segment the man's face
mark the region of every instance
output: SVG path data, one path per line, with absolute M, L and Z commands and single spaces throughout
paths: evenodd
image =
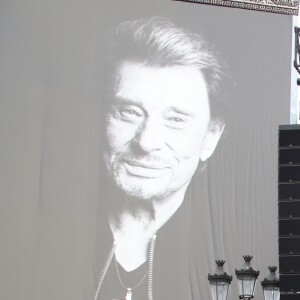
M 127 194 L 131 196 L 143 199 L 159 199 L 167 196 L 187 186 L 191 179 L 196 169 L 204 147 L 210 123 L 210 111 L 208 94 L 204 78 L 201 72 L 193 67 L 180 65 L 163 67 L 148 66 L 124 60 L 116 71 L 116 79 L 106 118 L 106 132 L 107 146 L 105 154 L 105 160 L 109 173 L 115 184 Z

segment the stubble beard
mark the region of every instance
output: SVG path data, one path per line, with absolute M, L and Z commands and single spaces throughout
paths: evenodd
M 124 192 L 127 196 L 138 199 L 146 201 L 163 199 L 172 192 L 170 185 L 174 175 L 171 171 L 161 178 L 149 179 L 151 178 L 144 178 L 136 176 L 132 176 L 128 174 L 123 164 L 123 158 L 116 158 L 109 169 L 110 176 L 113 183 L 118 189 Z M 135 158 L 133 159 L 139 160 L 139 158 Z

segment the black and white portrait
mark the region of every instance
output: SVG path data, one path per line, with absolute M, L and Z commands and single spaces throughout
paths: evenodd
M 221 111 L 221 101 L 211 104 L 216 98 L 219 82 L 223 80 L 225 70 L 221 70 L 221 61 L 201 36 L 177 27 L 169 20 L 157 17 L 130 21 L 119 24 L 112 39 L 115 43 L 117 57 L 111 56 L 108 72 L 112 72 L 105 101 L 104 126 L 105 143 L 103 156 L 107 173 L 106 196 L 101 199 L 107 208 L 102 219 L 107 221 L 111 232 L 114 248 L 107 254 L 95 299 L 174 299 L 191 299 L 193 294 L 199 292 L 199 287 L 190 285 L 188 268 L 193 259 L 189 239 L 200 238 L 192 235 L 190 231 L 194 225 L 189 209 L 189 200 L 185 200 L 185 194 L 197 168 L 200 176 L 205 163 L 213 153 L 223 132 L 225 123 L 215 110 Z M 156 280 L 166 271 L 177 275 L 166 281 L 164 286 L 157 290 Z M 170 255 L 175 247 L 179 251 L 177 257 L 170 259 Z M 180 287 L 180 291 L 166 288 L 172 284 Z M 185 228 L 180 229 L 183 218 L 187 224 Z M 155 247 L 157 238 L 159 246 Z M 106 232 L 104 239 L 110 234 Z
M 4 1 L 0 6 L 0 37 L 1 41 L 0 96 L 0 243 L 0 299 L 62 300 L 207 300 L 212 298 L 207 275 L 215 272 L 215 260 L 226 260 L 225 271 L 234 277 L 234 270 L 243 264 L 243 255 L 253 255 L 252 265 L 261 271 L 260 280 L 268 274 L 267 266 L 278 265 L 277 230 L 277 125 L 289 123 L 290 68 L 292 18 L 286 15 L 213 6 L 181 1 L 129 0 L 24 1 Z M 229 293 L 230 300 L 238 297 L 237 281 L 233 279 Z M 263 300 L 262 292 L 258 284 L 255 299 Z

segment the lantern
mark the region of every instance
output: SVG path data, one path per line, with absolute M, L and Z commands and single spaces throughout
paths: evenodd
M 250 299 L 254 298 L 254 295 L 256 283 L 259 273 L 259 271 L 257 271 L 252 267 L 250 263 L 252 258 L 253 257 L 249 255 L 245 255 L 244 257 L 243 255 L 244 261 L 244 265 L 242 269 L 238 270 L 236 268 L 235 272 L 237 277 L 239 290 L 239 298 L 242 299 Z
M 270 273 L 268 277 L 264 278 L 264 279 L 261 283 L 263 289 L 264 295 L 264 299 L 267 300 L 278 300 L 280 299 L 280 295 L 279 280 L 276 274 L 277 267 L 275 266 L 269 266 Z
M 214 275 L 208 274 L 208 279 L 210 283 L 211 287 L 212 295 L 213 300 L 227 300 L 228 293 L 230 284 L 232 280 L 232 276 L 230 276 L 225 272 L 224 271 L 223 267 L 226 261 L 222 260 L 218 260 L 216 261 L 217 267 L 216 271 Z

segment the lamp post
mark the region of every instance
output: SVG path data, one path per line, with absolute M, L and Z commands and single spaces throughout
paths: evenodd
M 230 276 L 225 272 L 224 271 L 223 267 L 226 261 L 222 260 L 216 260 L 217 268 L 215 274 L 211 275 L 212 274 L 208 274 L 208 279 L 210 283 L 211 287 L 212 295 L 213 300 L 227 300 L 228 293 L 230 284 L 232 280 L 232 276 Z
M 294 27 L 295 38 L 294 59 L 294 66 L 298 73 L 299 75 L 300 73 L 300 28 L 298 27 Z M 297 80 L 297 84 L 299 87 L 300 83 L 300 78 L 298 78 Z
M 270 273 L 268 277 L 264 278 L 264 279 L 261 283 L 263 289 L 264 295 L 264 299 L 267 300 L 278 300 L 280 299 L 280 295 L 279 280 L 276 274 L 277 267 L 275 266 L 269 266 Z
M 248 255 L 244 255 L 246 256 L 243 256 L 245 262 L 243 268 L 239 270 L 235 269 L 235 273 L 237 277 L 239 290 L 239 298 L 242 299 L 246 300 L 254 298 L 254 295 L 257 278 L 259 274 L 259 271 L 255 270 L 251 265 L 250 263 L 252 258 L 252 256 Z

